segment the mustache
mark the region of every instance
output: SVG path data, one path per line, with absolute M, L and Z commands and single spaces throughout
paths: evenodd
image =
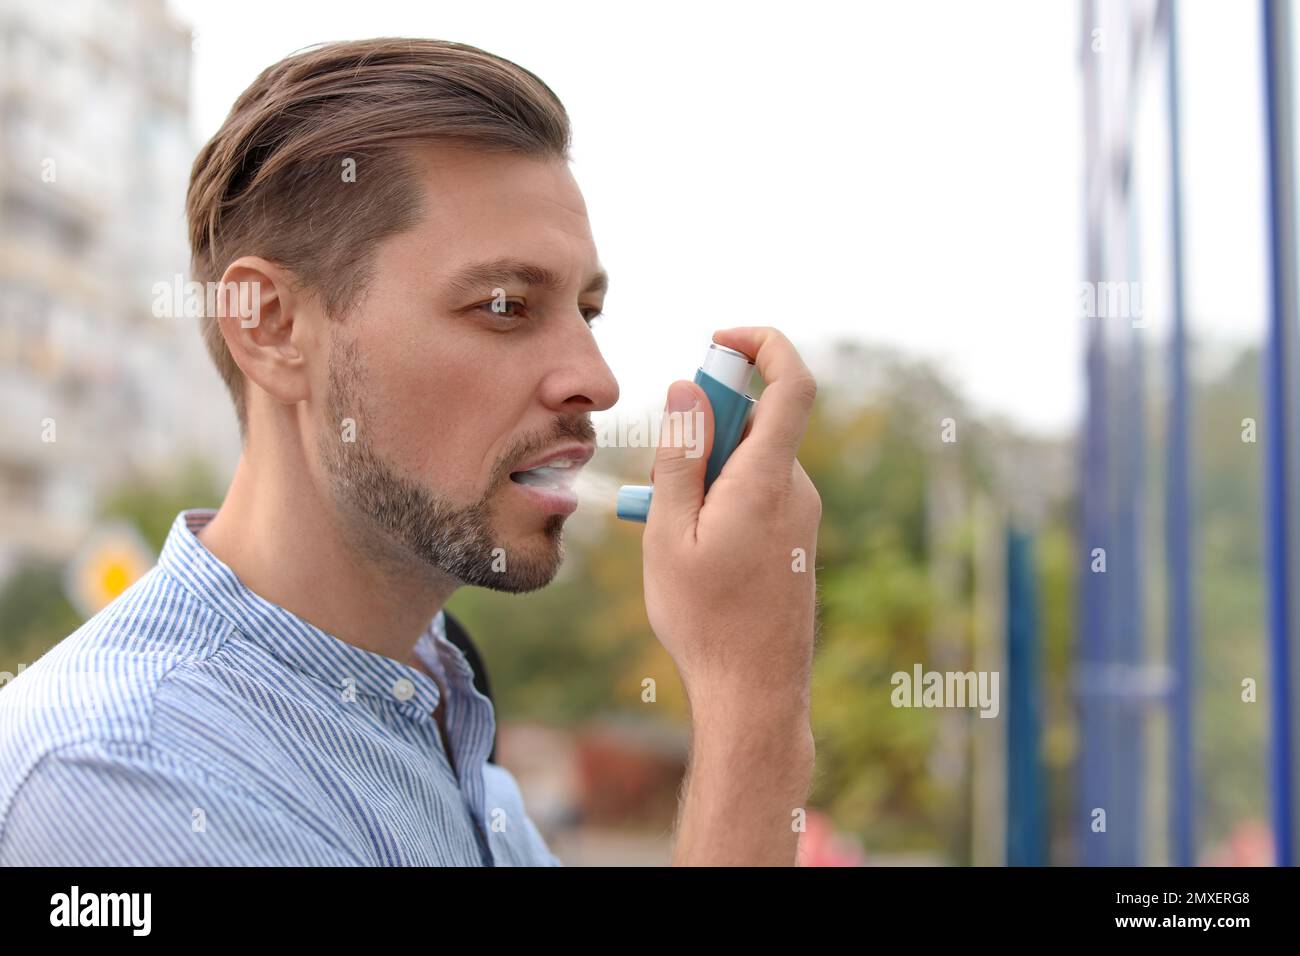
M 536 454 L 554 445 L 567 440 L 576 440 L 591 444 L 595 444 L 596 432 L 588 414 L 580 417 L 557 418 L 549 431 L 524 438 L 502 457 L 497 466 L 491 486 L 495 488 L 502 482 L 508 480 L 510 473 L 520 464 Z

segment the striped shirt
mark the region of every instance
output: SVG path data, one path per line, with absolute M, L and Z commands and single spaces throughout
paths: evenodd
M 120 596 L 0 690 L 0 865 L 560 865 L 526 813 L 516 781 L 506 769 L 487 761 L 496 729 L 492 703 L 474 688 L 467 658 L 446 636 L 440 611 L 414 647 L 419 660 L 443 680 L 449 756 L 433 716 L 440 694 L 438 683 L 425 671 L 342 641 L 252 592 L 195 537 L 216 512 L 194 509 L 177 515 L 157 564 Z

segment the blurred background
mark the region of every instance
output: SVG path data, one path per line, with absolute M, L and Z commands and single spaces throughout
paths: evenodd
M 801 456 L 825 507 L 816 565 L 821 602 L 813 700 L 818 765 L 800 852 L 803 865 L 1290 865 L 1297 812 L 1297 542 L 1300 536 L 1292 7 L 1288 4 L 1133 0 L 657 5 L 652 16 L 595 3 L 316 3 L 162 0 L 0 0 L 0 683 L 8 681 L 149 568 L 178 510 L 219 505 L 239 452 L 235 417 L 191 318 L 158 315 L 158 291 L 188 279 L 183 203 L 191 161 L 245 86 L 267 65 L 313 42 L 381 35 L 423 35 L 472 43 L 521 63 L 552 85 L 574 119 L 574 166 L 613 285 L 596 335 L 623 391 L 607 422 L 661 409 L 667 383 L 691 375 L 716 327 L 777 324 L 796 342 L 822 386 Z M 568 864 L 666 864 L 687 742 L 686 704 L 672 664 L 649 630 L 641 597 L 640 529 L 614 520 L 610 501 L 589 499 L 567 525 L 568 560 L 553 586 L 523 598 L 465 589 L 450 604 L 482 648 L 498 703 L 501 762 L 514 772 L 550 847 Z M 999 673 L 999 716 L 982 720 L 977 709 L 894 707 L 892 674 L 923 671 Z M 646 479 L 653 450 L 606 447 L 592 462 L 609 486 Z

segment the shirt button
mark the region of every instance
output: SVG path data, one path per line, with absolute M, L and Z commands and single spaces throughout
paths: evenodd
M 395 681 L 392 690 L 395 697 L 400 701 L 404 702 L 410 699 L 414 696 L 416 688 L 412 681 L 407 678 L 403 677 Z

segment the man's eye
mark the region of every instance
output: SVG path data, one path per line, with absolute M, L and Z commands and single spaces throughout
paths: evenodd
M 522 319 L 527 317 L 526 304 L 523 300 L 513 299 L 493 299 L 478 306 L 479 310 L 484 311 L 495 317 L 506 319 Z
M 603 311 L 600 308 L 590 307 L 582 309 L 582 313 L 587 324 L 591 326 L 604 317 Z

